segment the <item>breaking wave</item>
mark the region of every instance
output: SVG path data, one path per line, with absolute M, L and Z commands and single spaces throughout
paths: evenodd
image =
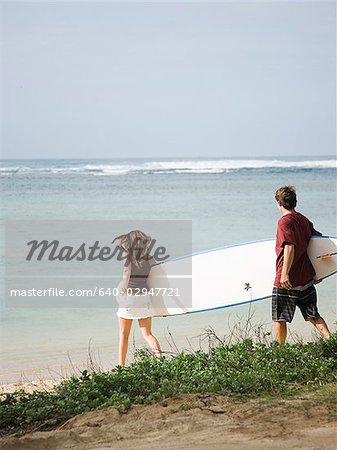
M 289 161 L 276 159 L 272 160 L 246 159 L 224 159 L 208 160 L 204 159 L 200 160 L 186 159 L 187 160 L 163 161 L 146 161 L 136 162 L 131 160 L 125 163 L 113 161 L 95 162 L 70 161 L 68 164 L 66 160 L 56 161 L 50 161 L 50 165 L 35 161 L 27 161 L 23 164 L 16 160 L 17 164 L 0 162 L 0 174 L 5 175 L 38 174 L 72 175 L 117 176 L 133 174 L 151 174 L 170 173 L 213 174 L 226 173 L 236 171 L 246 170 L 291 169 L 303 170 L 314 169 L 337 169 L 336 159 L 323 160 Z

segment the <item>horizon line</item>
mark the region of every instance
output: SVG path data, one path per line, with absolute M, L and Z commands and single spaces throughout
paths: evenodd
M 193 156 L 144 156 L 138 157 L 140 156 L 108 157 L 107 156 L 101 157 L 56 157 L 32 157 L 26 158 L 22 157 L 6 158 L 0 158 L 0 161 L 19 161 L 26 160 L 24 161 L 43 160 L 102 160 L 116 160 L 135 159 L 133 160 L 150 159 L 164 160 L 167 159 L 209 159 L 245 159 L 252 160 L 258 158 L 274 159 L 277 158 L 291 158 L 304 157 L 311 158 L 316 157 L 337 159 L 337 154 L 326 154 L 322 155 L 318 154 L 312 155 L 298 154 L 300 155 L 260 155 L 252 156 L 248 155 L 234 156 L 223 156 L 209 155 L 201 156 L 203 155 Z

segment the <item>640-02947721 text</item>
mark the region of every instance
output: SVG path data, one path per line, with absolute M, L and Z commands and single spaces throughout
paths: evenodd
M 121 292 L 118 288 L 104 288 L 96 286 L 92 289 L 72 289 L 66 290 L 53 287 L 46 289 L 38 289 L 34 288 L 28 289 L 10 289 L 10 297 L 68 297 L 66 296 L 74 297 L 78 296 L 82 297 L 109 296 L 117 296 L 121 293 L 125 295 L 140 296 L 148 295 L 157 296 L 167 296 L 178 297 L 180 296 L 178 288 L 153 288 L 149 289 L 141 288 L 129 288 L 125 291 Z

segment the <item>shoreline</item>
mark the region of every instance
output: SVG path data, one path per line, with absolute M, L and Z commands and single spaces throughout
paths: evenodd
M 115 368 L 118 364 L 117 360 L 111 363 L 106 356 L 103 360 L 99 358 L 96 361 L 96 355 L 97 347 L 94 350 L 94 358 L 91 362 L 94 365 L 90 365 L 90 353 L 84 358 L 79 357 L 77 361 L 75 360 L 65 365 L 65 359 L 62 363 L 51 365 L 32 368 L 23 368 L 22 370 L 9 373 L 0 380 L 0 394 L 7 393 L 12 393 L 17 389 L 23 388 L 26 392 L 31 393 L 34 389 L 50 391 L 54 385 L 68 379 L 73 376 L 78 377 L 82 371 L 87 369 L 102 372 L 107 372 Z M 297 333 L 290 330 L 288 338 L 288 344 L 316 342 L 320 337 L 318 333 L 306 323 L 307 331 L 311 331 L 311 336 L 304 337 L 303 334 Z M 136 350 L 148 349 L 146 345 L 140 337 Z M 130 352 L 127 366 L 135 362 L 135 354 Z M 336 321 L 329 327 L 332 334 L 336 334 Z M 187 349 L 181 346 L 180 351 L 188 353 L 193 349 L 191 348 Z M 166 353 L 174 354 L 171 347 Z M 196 346 L 193 351 L 199 350 Z M 116 349 L 115 356 L 117 355 L 117 347 Z
M 40 391 L 50 392 L 54 392 L 53 387 L 58 384 L 66 378 L 57 380 L 47 379 L 35 379 L 31 381 L 12 383 L 0 384 L 0 397 L 7 393 L 14 393 L 15 391 L 23 389 L 27 393 L 31 393 L 37 390 Z
M 74 343 L 73 347 L 65 347 L 61 355 L 62 344 L 51 345 L 48 353 L 45 348 L 39 353 L 26 354 L 19 366 L 22 352 L 15 351 L 11 356 L 9 346 L 3 354 L 3 366 L 6 366 L 6 360 L 10 357 L 7 368 L 1 373 L 0 392 L 4 392 L 4 387 L 8 386 L 12 391 L 14 385 L 19 387 L 52 380 L 56 382 L 78 374 L 90 366 L 90 358 L 97 370 L 108 371 L 117 365 L 118 345 L 118 334 L 111 324 L 111 336 L 106 332 L 96 337 L 93 345 L 89 351 L 91 337 L 85 336 L 81 331 L 78 335 L 83 336 L 84 345 L 79 338 Z M 170 353 L 177 351 L 203 350 L 207 349 L 207 341 L 200 339 L 205 335 L 207 328 L 215 330 L 215 334 L 221 338 L 229 339 L 232 332 L 243 329 L 248 319 L 244 316 L 216 315 L 212 316 L 209 314 L 203 324 L 202 315 L 193 317 L 193 323 L 188 321 L 186 317 L 179 317 L 176 325 L 172 320 L 166 324 L 165 319 L 159 319 L 153 323 L 153 331 L 161 343 L 164 351 Z M 298 342 L 315 342 L 319 337 L 312 325 L 304 322 L 298 313 L 289 329 L 288 343 L 292 344 Z M 134 323 L 129 347 L 128 360 L 129 364 L 134 362 L 134 350 L 148 348 L 141 335 L 136 323 Z M 256 330 L 262 322 L 261 330 L 266 334 L 266 339 L 271 340 L 272 326 L 264 324 L 258 314 L 252 322 L 251 328 Z M 332 333 L 336 333 L 336 324 L 331 313 L 328 317 L 328 324 Z M 320 304 L 324 306 L 323 299 Z M 231 327 L 227 327 L 229 322 Z

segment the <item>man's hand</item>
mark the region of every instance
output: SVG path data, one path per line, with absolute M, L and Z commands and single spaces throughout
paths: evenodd
M 292 287 L 292 283 L 291 285 L 290 279 L 288 274 L 282 274 L 281 276 L 280 283 L 282 287 L 286 289 L 291 289 Z

